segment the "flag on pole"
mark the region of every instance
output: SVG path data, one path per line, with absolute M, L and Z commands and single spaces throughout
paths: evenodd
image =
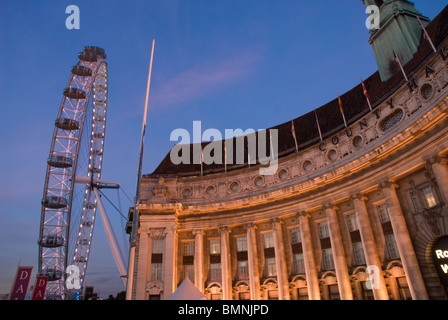
M 371 111 L 373 110 L 371 104 L 369 97 L 369 95 L 364 83 L 362 79 L 363 78 L 360 78 L 361 80 L 362 85 L 364 94 L 368 103 L 369 107 Z
M 14 281 L 12 285 L 9 297 L 9 300 L 25 300 L 30 280 L 33 267 L 23 266 L 19 265 L 17 269 Z
M 396 61 L 398 67 L 401 71 L 403 74 L 406 81 L 407 82 L 409 81 L 404 69 L 399 58 L 396 54 L 395 51 L 393 51 L 394 57 Z
M 291 123 L 292 123 L 291 129 L 292 135 L 294 139 L 295 143 L 296 152 L 298 152 L 298 145 L 295 129 L 294 121 L 292 119 Z
M 339 104 L 340 112 L 343 118 L 345 127 L 347 128 L 347 124 L 344 113 L 342 104 L 341 100 L 339 96 L 339 93 L 338 96 L 338 100 Z
M 438 52 L 437 51 L 433 43 L 421 21 L 418 15 L 417 17 L 418 21 L 421 29 L 422 29 L 423 33 L 423 37 L 429 42 L 434 52 Z
M 48 281 L 48 277 L 46 276 L 36 276 L 36 282 L 34 288 L 33 294 L 32 296 L 32 300 L 43 300 L 45 295 L 45 291 L 47 286 Z
M 319 123 L 319 121 L 316 110 L 314 109 L 316 108 L 313 108 L 314 112 L 317 125 L 319 133 L 320 139 L 322 141 L 323 141 L 321 129 Z

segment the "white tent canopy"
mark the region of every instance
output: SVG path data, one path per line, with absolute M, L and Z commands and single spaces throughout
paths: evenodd
M 178 288 L 168 299 L 169 300 L 207 300 L 207 299 L 203 294 L 203 293 L 198 290 L 191 280 L 187 277 L 186 277 L 182 283 Z

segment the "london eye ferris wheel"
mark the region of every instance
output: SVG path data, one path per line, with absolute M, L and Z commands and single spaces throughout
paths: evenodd
M 100 47 L 88 46 L 78 55 L 79 61 L 72 69 L 67 86 L 63 91 L 63 97 L 55 123 L 47 165 L 43 194 L 38 244 L 39 250 L 38 272 L 48 277 L 46 299 L 66 300 L 70 292 L 66 285 L 68 266 L 75 266 L 79 284 L 82 288 L 87 268 L 95 223 L 95 216 L 98 199 L 97 189 L 92 187 L 94 181 L 99 181 L 101 177 L 106 125 L 108 86 L 108 74 L 105 51 Z M 86 177 L 79 183 L 75 179 L 80 176 Z

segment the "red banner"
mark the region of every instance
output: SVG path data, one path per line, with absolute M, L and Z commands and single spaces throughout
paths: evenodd
M 33 267 L 27 267 L 19 266 L 17 270 L 14 282 L 9 296 L 9 300 L 25 300 L 32 271 Z
M 46 276 L 37 276 L 32 298 L 32 300 L 43 300 L 45 295 L 46 285 L 47 287 L 48 277 Z

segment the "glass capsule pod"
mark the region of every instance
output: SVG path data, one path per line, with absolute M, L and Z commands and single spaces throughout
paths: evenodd
M 73 166 L 73 159 L 68 157 L 62 156 L 51 156 L 47 161 L 48 164 L 54 167 L 61 168 L 68 168 Z
M 38 241 L 38 245 L 42 247 L 50 248 L 54 248 L 63 246 L 64 244 L 64 239 L 62 236 L 52 235 L 48 235 L 41 237 Z
M 42 199 L 42 205 L 47 208 L 53 209 L 57 209 L 64 208 L 68 206 L 68 202 L 66 198 L 57 196 L 47 196 Z
M 55 120 L 55 126 L 59 128 L 60 129 L 66 130 L 70 130 L 70 131 L 79 129 L 79 122 L 75 120 L 66 118 L 60 118 Z
M 86 95 L 86 93 L 84 90 L 77 88 L 73 87 L 69 87 L 63 90 L 63 92 L 64 96 L 68 98 L 75 99 L 85 99 Z

